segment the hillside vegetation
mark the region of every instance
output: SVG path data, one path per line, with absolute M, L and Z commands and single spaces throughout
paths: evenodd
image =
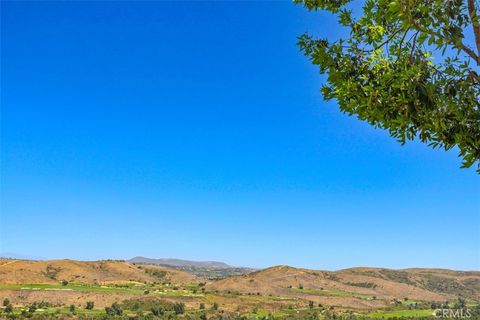
M 172 316 L 180 309 L 195 319 L 203 314 L 218 315 L 240 315 L 246 319 L 326 319 L 333 315 L 333 319 L 342 315 L 353 315 L 376 318 L 431 317 L 434 309 L 460 305 L 464 308 L 469 305 L 476 305 L 480 300 L 480 272 L 470 272 L 435 269 L 412 269 L 396 270 L 377 268 L 355 268 L 336 271 L 327 271 L 303 269 L 286 266 L 278 266 L 217 280 L 209 280 L 172 267 L 106 260 L 89 262 L 68 260 L 35 261 L 0 259 L 0 296 L 9 299 L 2 309 L 18 314 L 27 312 L 29 317 L 41 312 L 60 314 L 76 312 L 99 315 L 115 311 L 118 306 L 112 307 L 116 302 L 127 312 L 142 312 L 147 315 Z
M 21 260 L 7 260 L 0 260 L 0 283 L 7 284 L 58 283 L 64 281 L 86 284 L 103 284 L 129 282 L 140 282 L 187 283 L 199 281 L 194 275 L 171 268 L 160 266 L 139 266 L 122 261 L 114 261 L 110 260 L 89 262 L 69 260 L 35 261 Z

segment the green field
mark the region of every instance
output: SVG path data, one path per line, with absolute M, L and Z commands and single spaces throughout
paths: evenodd
M 200 293 L 194 293 L 189 290 L 175 290 L 163 287 L 158 288 L 133 286 L 120 286 L 122 287 L 112 286 L 89 285 L 83 284 L 70 284 L 66 285 L 54 284 L 0 284 L 0 289 L 35 291 L 37 290 L 42 291 L 76 291 L 91 292 L 112 293 L 129 294 L 138 295 L 144 295 L 146 290 L 148 290 L 148 294 L 167 296 L 204 296 Z
M 367 314 L 368 317 L 377 319 L 382 318 L 395 318 L 393 317 L 402 318 L 400 317 L 409 318 L 413 317 L 417 318 L 428 317 L 432 317 L 432 310 L 428 309 L 418 310 L 414 310 L 406 309 L 404 310 L 394 310 L 378 311 L 372 312 Z
M 311 289 L 306 288 L 302 289 L 298 288 L 290 288 L 291 291 L 304 293 L 313 295 L 326 296 L 348 297 L 351 297 L 361 299 L 369 300 L 373 299 L 373 296 L 344 291 L 334 290 Z

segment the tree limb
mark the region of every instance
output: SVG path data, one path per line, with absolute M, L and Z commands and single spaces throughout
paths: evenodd
M 477 64 L 480 65 L 480 59 L 479 61 L 480 53 L 480 25 L 479 18 L 476 11 L 475 4 L 474 0 L 468 0 L 468 11 L 472 22 L 475 39 L 477 50 Z
M 457 47 L 465 52 L 475 60 L 478 66 L 479 65 L 480 67 L 480 57 L 476 54 L 475 53 L 472 49 L 462 43 L 458 44 L 460 45 L 456 45 Z

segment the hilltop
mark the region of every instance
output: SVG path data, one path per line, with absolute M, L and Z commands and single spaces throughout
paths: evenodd
M 371 301 L 381 299 L 391 300 L 396 299 L 405 299 L 423 301 L 443 301 L 459 296 L 475 299 L 480 298 L 480 272 L 472 271 L 468 272 L 436 269 L 412 269 L 396 270 L 380 268 L 355 268 L 337 271 L 321 271 L 295 268 L 287 266 L 276 266 L 244 275 L 232 277 L 210 283 L 208 287 L 213 290 L 222 290 L 290 296 L 305 297 L 320 301 L 357 298 Z
M 102 284 L 132 282 L 157 282 L 188 283 L 198 281 L 197 277 L 191 274 L 172 268 L 160 266 L 139 266 L 123 261 L 108 260 L 85 262 L 87 261 L 61 260 L 39 261 L 6 259 L 8 260 L 0 260 L 0 283 L 4 284 L 53 283 L 58 283 L 64 281 L 86 284 Z

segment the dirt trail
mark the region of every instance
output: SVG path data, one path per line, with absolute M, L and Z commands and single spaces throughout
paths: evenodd
M 0 265 L 0 268 L 13 263 L 18 262 L 18 260 L 12 260 L 14 261 L 10 261 L 6 263 Z

